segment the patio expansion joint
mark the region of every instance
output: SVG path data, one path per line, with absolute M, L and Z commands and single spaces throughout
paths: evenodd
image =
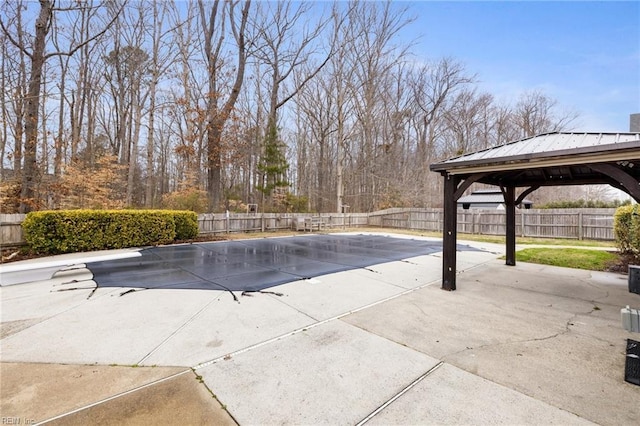
M 228 409 L 228 408 L 211 389 L 204 380 L 202 376 L 197 373 L 193 367 L 190 368 L 194 375 L 196 380 L 202 385 L 211 396 L 220 406 L 228 415 L 233 421 L 236 425 L 240 426 L 240 424 L 234 416 Z
M 95 300 L 113 293 L 118 289 L 113 289 L 103 294 L 99 295 L 94 298 L 87 298 L 79 302 L 68 308 L 47 316 L 32 318 L 35 322 L 27 327 L 13 333 L 8 334 L 0 337 L 0 340 L 7 340 L 12 338 L 18 335 L 23 331 L 28 329 L 34 326 L 44 323 L 60 315 L 64 314 L 82 306 L 86 303 L 91 303 Z M 10 323 L 14 321 L 5 321 L 0 318 L 0 324 L 5 323 Z M 50 289 L 50 293 L 57 292 Z M 90 295 L 94 294 L 93 289 Z M 6 302 L 11 302 L 11 300 L 6 300 Z M 78 291 L 74 289 L 69 291 Z
M 60 414 L 51 418 L 35 423 L 36 426 L 45 424 L 74 414 L 82 411 L 116 399 L 133 393 L 153 386 L 175 378 L 188 373 L 192 372 L 192 370 L 188 368 L 182 371 L 160 379 L 155 380 L 149 383 L 130 389 L 100 400 L 75 409 L 65 413 Z
M 204 311 L 213 303 L 217 301 L 220 297 L 214 297 L 195 313 L 190 317 L 181 325 L 172 332 L 141 359 L 136 363 L 140 365 L 146 360 L 150 357 L 156 352 L 184 328 L 191 323 Z
M 333 321 L 341 319 L 347 316 L 366 309 L 421 289 L 427 287 L 440 280 L 433 281 L 418 287 L 406 290 L 378 301 L 371 303 L 327 319 L 313 323 L 276 337 L 255 344 L 219 357 L 201 363 L 192 367 L 194 371 L 204 368 L 224 360 L 228 360 L 232 357 L 261 347 L 300 333 Z M 369 330 L 363 330 L 370 333 Z M 355 325 L 354 327 L 361 328 Z M 393 342 L 399 344 L 403 343 Z
M 384 273 L 367 268 L 360 268 L 368 272 L 372 272 L 374 275 L 367 276 L 368 279 L 390 286 L 401 289 L 406 290 L 407 288 L 395 283 L 387 281 Z M 421 285 L 419 288 L 425 287 L 436 283 L 441 281 L 440 279 L 436 279 Z M 417 263 L 413 265 L 418 265 Z M 412 262 L 407 262 L 410 263 Z M 372 265 L 375 266 L 377 265 Z
M 268 294 L 268 297 L 288 307 L 301 314 L 302 315 L 307 317 L 313 321 L 317 322 L 321 320 L 320 319 L 314 317 L 308 313 L 305 312 L 290 304 L 283 300 L 282 296 Z
M 412 389 L 434 372 L 445 363 L 441 361 L 434 366 L 414 380 L 410 384 L 405 387 L 399 392 L 387 401 L 381 405 L 359 422 L 355 426 L 361 426 L 367 423 L 383 410 Z

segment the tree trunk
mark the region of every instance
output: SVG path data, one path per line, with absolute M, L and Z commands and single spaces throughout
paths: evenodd
M 220 47 L 224 39 L 224 35 L 219 35 L 214 46 L 214 33 L 218 25 L 218 10 L 219 2 L 215 1 L 211 10 L 208 19 L 205 18 L 205 10 L 204 3 L 200 2 L 199 5 L 202 22 L 206 35 L 204 44 L 209 68 L 209 95 L 207 111 L 207 164 L 208 168 L 207 177 L 207 191 L 211 210 L 216 210 L 220 206 L 222 189 L 221 181 L 222 163 L 222 133 L 225 126 L 235 105 L 243 83 L 246 64 L 246 49 L 245 32 L 250 5 L 250 1 L 245 2 L 242 8 L 239 27 L 235 19 L 234 11 L 236 3 L 229 3 L 227 15 L 234 38 L 237 44 L 237 65 L 234 70 L 235 78 L 229 95 L 225 102 L 219 107 L 218 79 L 222 77 L 218 73 L 219 64 L 221 60 Z M 221 19 L 225 19 L 224 12 Z
M 151 79 L 149 87 L 149 96 L 150 100 L 148 126 L 147 148 L 146 161 L 146 171 L 145 206 L 149 208 L 153 206 L 154 186 L 155 188 L 154 175 L 154 143 L 156 96 L 156 88 L 159 77 L 159 66 L 158 62 L 160 38 L 159 32 L 162 21 L 159 17 L 158 3 L 154 1 L 153 12 L 153 44 L 151 64 Z
M 218 123 L 213 119 L 209 124 L 207 139 L 207 167 L 208 171 L 207 178 L 210 208 L 213 212 L 217 209 L 221 202 L 221 170 L 222 166 L 221 157 L 221 131 Z
M 42 76 L 42 72 L 45 60 L 44 54 L 47 34 L 49 30 L 52 16 L 52 3 L 48 0 L 40 0 L 40 12 L 35 25 L 35 35 L 32 56 L 30 76 L 27 97 L 25 128 L 25 140 L 24 163 L 22 177 L 21 199 L 19 211 L 23 213 L 29 212 L 34 208 L 35 198 L 35 180 L 37 169 L 36 159 L 37 149 L 37 139 L 39 115 L 39 105 Z

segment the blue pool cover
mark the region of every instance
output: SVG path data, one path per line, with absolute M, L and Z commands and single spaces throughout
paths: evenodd
M 203 243 L 146 248 L 141 250 L 141 257 L 87 263 L 98 287 L 116 287 L 180 289 L 202 289 L 236 291 L 260 291 L 276 285 L 317 276 L 430 254 L 442 251 L 442 241 L 430 241 L 372 235 L 310 235 L 303 236 Z M 458 250 L 477 250 L 468 246 L 458 245 Z

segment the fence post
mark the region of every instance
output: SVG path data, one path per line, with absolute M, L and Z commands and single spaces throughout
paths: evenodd
M 475 230 L 476 218 L 475 212 L 472 210 L 470 211 L 471 215 L 471 232 L 470 232 L 472 235 L 475 234 Z
M 261 214 L 261 232 L 264 232 L 265 230 L 264 216 L 264 212 L 262 213 Z
M 523 209 L 521 209 L 521 237 L 525 237 L 525 228 L 526 230 L 525 223 L 526 217 L 525 210 Z
M 578 238 L 579 240 L 583 240 L 583 212 L 579 212 L 578 219 Z

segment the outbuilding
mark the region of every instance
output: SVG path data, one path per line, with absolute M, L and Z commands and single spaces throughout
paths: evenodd
M 505 204 L 504 195 L 499 188 L 497 189 L 483 189 L 474 191 L 469 195 L 461 197 L 457 202 L 459 207 L 461 207 L 466 210 L 470 209 L 490 209 L 505 210 Z M 520 208 L 530 209 L 534 203 L 531 200 L 523 199 L 521 203 L 515 207 Z

